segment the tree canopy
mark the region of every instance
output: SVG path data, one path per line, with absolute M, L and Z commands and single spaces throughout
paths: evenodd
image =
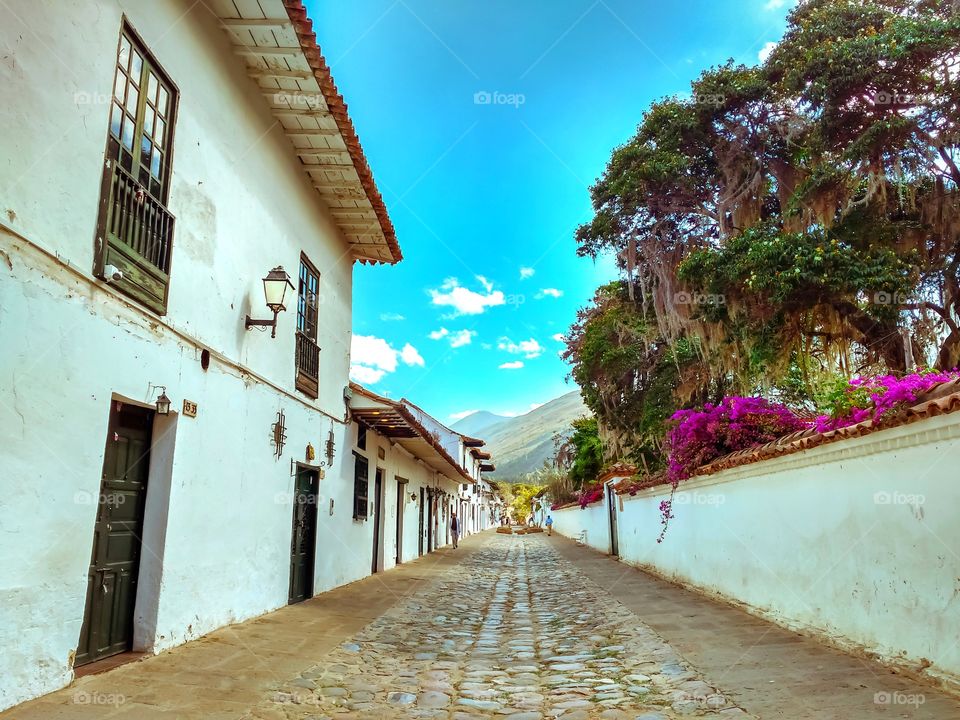
M 824 367 L 905 369 L 904 332 L 918 361 L 949 368 L 960 362 L 960 231 L 958 193 L 960 18 L 947 0 L 807 0 L 791 13 L 785 37 L 761 67 L 726 65 L 705 71 L 692 85 L 690 99 L 668 98 L 650 107 L 632 140 L 615 150 L 604 174 L 591 190 L 595 216 L 576 233 L 582 255 L 616 252 L 645 322 L 649 319 L 664 342 L 693 338 L 714 374 L 729 374 L 742 386 L 783 375 L 795 358 Z
M 817 391 L 815 378 L 827 373 L 904 373 L 916 365 L 950 369 L 960 364 L 960 17 L 953 0 L 803 0 L 790 14 L 784 38 L 760 67 L 726 64 L 705 71 L 692 83 L 690 97 L 669 97 L 651 105 L 631 140 L 614 150 L 604 173 L 591 189 L 594 217 L 576 231 L 581 255 L 615 254 L 625 279 L 600 288 L 569 331 L 566 356 L 586 402 L 599 421 L 598 434 L 608 455 L 632 457 L 637 463 L 657 467 L 667 419 L 676 409 L 718 400 L 728 392 L 758 392 L 809 400 Z

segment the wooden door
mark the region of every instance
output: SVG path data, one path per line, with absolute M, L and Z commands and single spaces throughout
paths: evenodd
M 433 494 L 428 488 L 427 505 L 427 515 L 426 519 L 427 525 L 427 553 L 432 552 L 434 548 L 433 542 L 434 534 L 434 524 L 433 520 L 434 510 L 434 505 Z
M 94 532 L 93 550 L 89 569 L 85 609 L 74 666 L 78 666 L 131 649 L 144 510 L 149 469 L 149 457 L 154 411 L 114 401 L 111 408 Z
M 418 556 L 422 556 L 424 553 L 424 536 L 425 514 L 425 490 L 421 487 L 419 491 L 419 519 L 418 542 Z
M 294 495 L 292 523 L 289 590 L 289 604 L 298 603 L 313 596 L 315 559 L 316 553 L 317 505 L 319 478 L 316 470 L 300 467 L 297 471 Z
M 608 501 L 609 522 L 610 542 L 610 554 L 616 557 L 619 557 L 618 542 L 618 521 L 616 504 L 617 500 L 615 491 L 608 485 L 606 489 Z
M 395 561 L 397 565 L 401 564 L 402 560 L 404 510 L 406 495 L 406 483 L 398 480 L 396 492 L 396 554 Z
M 377 573 L 379 569 L 379 555 L 381 539 L 382 519 L 382 498 L 383 470 L 377 467 L 375 474 L 374 502 L 373 519 L 373 540 L 372 573 Z

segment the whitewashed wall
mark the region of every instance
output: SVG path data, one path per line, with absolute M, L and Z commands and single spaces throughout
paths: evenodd
M 554 521 L 554 531 L 571 538 L 577 538 L 582 532 L 584 543 L 588 546 L 601 552 L 610 552 L 610 542 L 609 521 L 605 504 L 606 500 L 602 500 L 581 508 L 577 505 L 559 510 L 549 511 Z
M 619 517 L 620 559 L 746 606 L 753 612 L 788 628 L 810 632 L 842 647 L 872 651 L 886 661 L 916 669 L 930 662 L 927 673 L 955 684 L 960 680 L 960 524 L 956 523 L 960 499 L 960 413 L 955 413 L 684 482 L 674 501 L 674 515 L 662 544 L 655 542 L 661 529 L 658 505 L 669 495 L 654 489 L 626 497 Z M 557 530 L 568 537 L 587 526 L 589 542 L 592 529 L 606 521 L 602 503 L 583 511 L 577 508 L 553 512 Z M 589 543 L 604 552 L 609 546 Z
M 23 3 L 0 24 L 0 82 L 8 99 L 0 113 L 0 339 L 0 494 L 0 709 L 68 684 L 81 625 L 110 402 L 115 399 L 150 406 L 157 394 L 149 384 L 165 385 L 177 411 L 185 397 L 200 404 L 198 418 L 173 415 L 156 423 L 136 613 L 135 648 L 156 652 L 287 603 L 293 483 L 289 459 L 303 459 L 308 441 L 321 454 L 328 430 L 334 429 L 338 457 L 321 482 L 321 496 L 336 500 L 333 516 L 320 506 L 316 591 L 361 578 L 370 572 L 372 524 L 352 520 L 352 439 L 342 396 L 349 364 L 352 268 L 348 247 L 298 166 L 298 162 L 214 17 L 202 6 L 180 1 L 98 0 L 94 2 Z M 169 208 L 177 218 L 168 314 L 160 320 L 92 278 L 93 244 L 117 42 L 124 12 L 180 90 Z M 321 270 L 320 397 L 314 402 L 293 390 L 295 312 L 281 313 L 277 335 L 244 330 L 244 316 L 266 317 L 260 278 L 280 263 L 295 277 L 302 249 Z M 274 459 L 270 428 L 280 409 L 286 414 L 287 446 L 281 459 Z M 199 365 L 203 347 L 213 353 L 209 371 Z M 389 473 L 385 503 L 393 501 Z

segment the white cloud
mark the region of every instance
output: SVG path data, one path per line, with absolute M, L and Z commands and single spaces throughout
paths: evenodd
M 787 0 L 768 0 L 764 7 L 765 10 L 770 11 L 779 9 L 783 7 L 787 4 Z
M 531 278 L 535 273 L 535 269 L 531 267 L 521 266 L 519 270 L 520 278 L 521 280 Z
M 473 337 L 477 335 L 476 331 L 466 329 L 455 331 L 450 331 L 444 327 L 429 333 L 429 338 L 433 340 L 438 340 L 447 338 L 451 347 L 456 348 L 470 344 Z
M 394 372 L 397 367 L 398 351 L 390 346 L 386 340 L 374 336 L 354 335 L 351 344 L 351 362 L 356 364 L 369 366 L 380 369 L 386 372 Z
M 416 365 L 423 367 L 425 365 L 425 361 L 418 351 L 411 344 L 406 343 L 400 352 L 400 356 L 404 363 L 411 366 Z
M 361 384 L 370 385 L 374 384 L 380 381 L 386 373 L 386 371 L 358 365 L 351 364 L 349 374 L 350 378 L 356 382 Z
M 450 316 L 482 314 L 489 307 L 505 304 L 505 298 L 502 291 L 492 289 L 492 283 L 482 276 L 477 276 L 486 293 L 480 293 L 461 286 L 457 278 L 447 278 L 439 289 L 429 290 L 433 305 L 453 307 L 454 313 Z
M 449 417 L 454 420 L 460 420 L 479 411 L 475 409 L 471 409 L 454 413 L 451 413 Z
M 396 313 L 382 313 L 380 316 L 381 321 L 388 321 L 386 322 L 395 321 L 402 321 L 406 319 L 403 315 Z
M 777 43 L 774 41 L 770 41 L 763 46 L 758 53 L 758 58 L 759 62 L 764 63 L 776 47 Z
M 388 373 L 394 372 L 397 368 L 400 361 L 409 366 L 425 366 L 424 359 L 412 344 L 406 343 L 400 351 L 394 348 L 384 339 L 374 336 L 354 335 L 351 342 L 351 356 L 350 375 L 356 382 L 371 384 L 378 382 Z
M 504 337 L 499 340 L 497 347 L 501 350 L 505 351 L 511 354 L 523 354 L 526 358 L 530 359 L 538 357 L 543 352 L 544 348 L 535 339 L 523 340 L 518 343 L 514 342 L 508 338 Z
M 518 361 L 507 362 L 499 365 L 499 369 L 519 369 L 524 367 L 524 363 L 518 360 Z
M 555 288 L 546 288 L 539 290 L 541 291 L 535 295 L 536 299 L 541 299 L 548 296 L 550 297 L 557 298 L 561 297 L 563 295 L 563 291 Z
M 531 411 L 543 406 L 546 403 L 531 403 L 529 407 L 530 412 Z
M 555 333 L 555 334 L 551 336 L 554 341 L 560 342 L 564 342 L 566 338 L 565 337 L 562 333 Z
M 450 346 L 454 348 L 462 347 L 471 343 L 473 337 L 477 334 L 476 331 L 469 330 L 463 329 L 465 330 L 456 331 L 451 334 L 449 338 Z

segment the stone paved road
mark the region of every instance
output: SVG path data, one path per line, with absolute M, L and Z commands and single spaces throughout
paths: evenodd
M 270 696 L 247 717 L 257 718 L 452 718 L 503 717 L 515 720 L 565 719 L 662 720 L 684 716 L 750 717 L 702 680 L 673 649 L 628 610 L 559 555 L 544 536 L 488 536 L 483 547 L 390 610 Z
M 869 660 L 848 656 L 701 595 L 670 584 L 559 537 L 483 535 L 467 537 L 456 552 L 446 548 L 402 566 L 243 623 L 223 628 L 201 639 L 111 671 L 78 679 L 66 688 L 0 714 L 0 720 L 181 720 L 407 718 L 565 718 L 621 718 L 650 720 L 693 716 L 771 720 L 960 720 L 960 702 L 928 685 L 894 674 Z M 876 694 L 923 700 L 916 704 L 876 703 Z

